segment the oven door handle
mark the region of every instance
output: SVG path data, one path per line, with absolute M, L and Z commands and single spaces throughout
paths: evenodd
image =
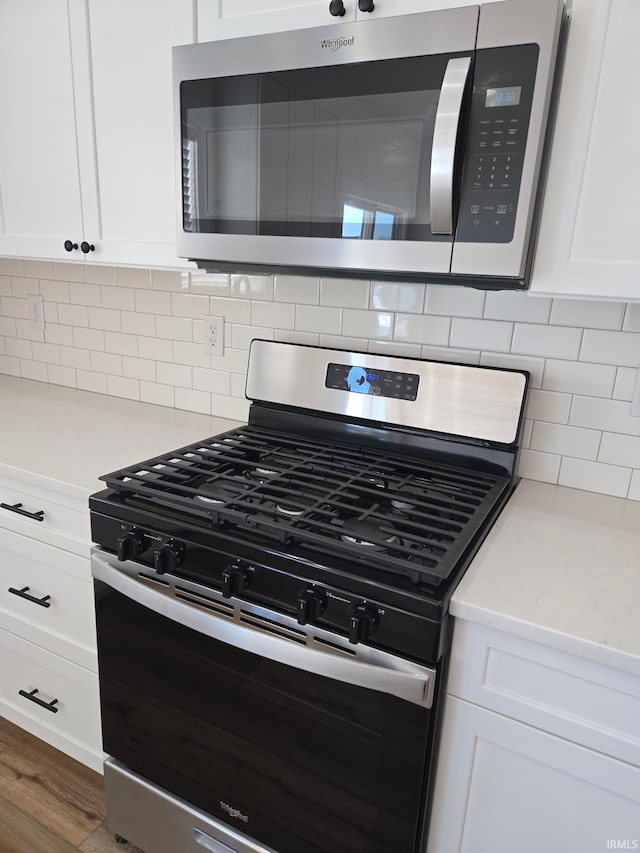
M 311 673 L 394 696 L 429 709 L 433 702 L 435 672 L 431 669 L 367 648 L 365 652 L 384 660 L 385 664 L 364 662 L 353 657 L 342 657 L 338 654 L 320 651 L 297 642 L 264 632 L 258 628 L 226 619 L 185 600 L 176 598 L 171 587 L 153 588 L 110 564 L 108 556 L 93 552 L 92 559 L 92 577 L 146 608 L 188 628 L 252 654 Z M 131 569 L 139 570 L 135 563 L 130 563 Z M 128 563 L 119 563 L 125 568 Z
M 446 235 L 453 235 L 454 179 L 456 149 L 459 130 L 463 98 L 471 63 L 471 57 L 460 57 L 449 60 L 444 76 L 436 114 L 432 147 L 430 190 L 431 229 L 433 234 Z

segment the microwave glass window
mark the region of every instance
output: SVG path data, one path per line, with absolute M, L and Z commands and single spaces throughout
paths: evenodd
M 342 238 L 349 240 L 430 240 L 430 166 L 435 119 L 444 71 L 451 56 L 441 57 L 424 57 L 186 82 L 181 86 L 184 230 L 196 232 Z

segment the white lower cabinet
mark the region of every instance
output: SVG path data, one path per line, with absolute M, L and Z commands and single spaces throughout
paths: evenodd
M 599 853 L 608 849 L 640 849 L 640 679 L 636 675 L 482 626 L 456 619 L 427 853 Z
M 637 840 L 640 847 L 640 768 L 515 721 L 452 696 L 447 696 L 436 788 L 427 853 L 594 853 L 605 851 L 610 840 Z
M 10 474 L 0 471 L 0 494 L 13 509 L 5 510 L 0 517 L 0 715 L 97 771 L 102 771 L 102 757 L 94 607 L 88 541 L 78 538 L 88 528 L 88 507 L 83 493 L 75 494 L 71 487 L 29 474 L 22 475 L 14 469 Z M 30 516 L 23 516 L 13 510 L 23 508 Z M 38 521 L 38 511 L 42 511 L 42 520 Z

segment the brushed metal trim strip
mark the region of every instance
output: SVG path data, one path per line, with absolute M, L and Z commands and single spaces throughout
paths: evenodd
M 431 204 L 431 229 L 433 234 L 451 235 L 453 231 L 454 188 L 453 184 L 456 147 L 464 92 L 471 64 L 471 57 L 461 57 L 449 61 L 444 76 L 437 109 L 434 131 L 432 151 L 430 184 Z
M 251 344 L 245 396 L 253 400 L 342 415 L 352 418 L 507 444 L 516 441 L 527 384 L 525 372 L 505 369 L 495 369 L 361 353 L 255 339 Z M 376 369 L 416 374 L 420 377 L 416 401 L 397 400 L 324 387 L 327 367 L 330 362 Z
M 369 657 L 378 659 L 378 663 L 370 663 L 354 658 L 346 658 L 293 642 L 275 635 L 263 632 L 257 627 L 219 619 L 210 611 L 204 612 L 183 599 L 176 599 L 171 590 L 151 588 L 137 580 L 138 565 L 134 563 L 121 563 L 113 556 L 93 548 L 91 558 L 92 576 L 139 604 L 171 620 L 200 633 L 252 654 L 317 675 L 391 695 L 422 707 L 430 708 L 433 700 L 435 674 L 433 670 L 393 656 L 368 650 Z M 120 569 L 128 565 L 135 570 L 136 577 Z

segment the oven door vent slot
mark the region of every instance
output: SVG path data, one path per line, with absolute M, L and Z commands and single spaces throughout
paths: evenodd
M 320 637 L 314 636 L 313 639 L 313 645 L 317 644 L 330 653 L 334 653 L 350 657 L 355 657 L 357 652 L 353 649 L 347 648 L 340 646 Z
M 201 596 L 183 588 L 176 587 L 174 594 L 176 598 L 209 610 L 214 612 L 218 615 L 231 619 L 235 618 L 233 608 L 209 598 L 205 596 Z
M 162 580 L 159 578 L 139 571 L 138 576 L 142 579 L 149 582 L 166 587 L 168 587 L 171 585 L 166 581 Z
M 258 617 L 243 610 L 241 611 L 240 622 L 258 630 L 287 639 L 302 645 L 307 645 L 307 635 L 303 632 L 288 628 L 274 621 L 268 620 L 262 617 Z

